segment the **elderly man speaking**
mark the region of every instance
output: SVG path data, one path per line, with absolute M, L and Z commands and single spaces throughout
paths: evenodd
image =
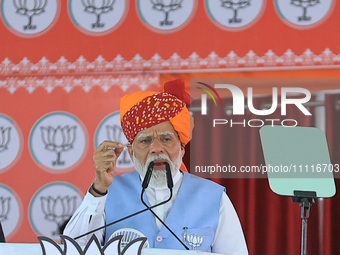
M 149 247 L 157 248 L 184 249 L 183 243 L 190 246 L 186 237 L 190 234 L 201 238 L 194 248 L 202 251 L 235 255 L 241 255 L 248 254 L 247 248 L 242 229 L 236 212 L 223 187 L 211 181 L 189 174 L 181 160 L 185 152 L 185 145 L 190 141 L 193 122 L 186 105 L 190 103 L 190 97 L 185 91 L 184 81 L 176 80 L 164 84 L 164 92 L 139 92 L 124 96 L 121 100 L 121 124 L 124 133 L 130 143 L 127 147 L 134 164 L 136 171 L 115 176 L 116 161 L 125 145 L 112 141 L 104 141 L 95 151 L 93 157 L 96 170 L 96 177 L 83 201 L 65 228 L 64 234 L 75 237 L 146 208 L 141 199 L 142 183 L 149 169 L 153 167 L 153 171 L 148 185 L 145 189 L 145 203 L 151 207 L 168 199 L 171 191 L 168 187 L 167 170 L 171 172 L 173 184 L 173 193 L 170 201 L 152 209 L 154 213 L 147 211 L 108 227 L 95 233 L 97 238 L 105 244 L 113 234 L 123 228 L 131 228 L 137 230 L 148 238 Z M 91 235 L 78 239 L 79 244 L 85 244 Z M 163 221 L 166 225 L 169 229 L 164 226 Z

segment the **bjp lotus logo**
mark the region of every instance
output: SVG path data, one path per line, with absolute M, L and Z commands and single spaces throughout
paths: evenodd
M 58 18 L 60 11 L 62 1 L 58 0 L 2 0 L 0 9 L 1 17 L 4 21 L 5 25 L 9 30 L 17 35 L 25 37 L 33 37 L 38 36 L 48 31 L 56 22 Z
M 58 235 L 60 226 L 65 223 L 65 221 L 69 219 L 72 215 L 74 212 L 76 208 L 76 201 L 77 197 L 75 196 L 63 196 L 65 197 L 58 196 L 55 198 L 48 196 L 46 197 L 42 196 L 40 197 L 41 203 L 41 205 L 44 216 L 45 219 L 49 221 L 53 222 L 57 224 L 57 230 L 53 232 L 52 231 L 52 235 Z
M 96 22 L 92 24 L 92 28 L 98 28 L 103 27 L 106 25 L 105 24 L 100 22 L 101 15 L 105 13 L 107 13 L 113 10 L 113 6 L 115 2 L 115 0 L 104 0 L 98 1 L 82 0 L 82 4 L 84 5 L 84 11 L 88 13 L 96 15 Z
M 266 0 L 218 0 L 214 1 L 204 1 L 205 3 L 206 11 L 211 21 L 219 27 L 225 30 L 239 31 L 247 28 L 255 23 L 260 17 L 264 11 L 266 4 Z M 290 0 L 283 0 L 287 2 Z
M 0 173 L 6 171 L 12 167 L 18 160 L 21 154 L 23 145 L 23 137 L 20 128 L 16 122 L 11 117 L 4 115 L 0 113 Z
M 36 29 L 36 25 L 32 25 L 32 20 L 34 16 L 40 15 L 45 12 L 45 8 L 47 3 L 47 0 L 32 1 L 28 1 L 14 0 L 13 3 L 16 9 L 16 13 L 20 15 L 26 16 L 28 19 L 28 24 L 24 26 L 24 30 Z
M 86 157 L 86 151 L 88 148 L 88 140 L 86 128 L 82 122 L 75 116 L 66 112 L 52 112 L 41 117 L 34 125 L 30 133 L 29 142 L 29 147 L 32 158 L 40 167 L 47 171 L 58 173 L 69 171 L 78 165 L 80 161 Z
M 20 224 L 22 221 L 23 214 L 24 211 L 22 207 L 22 203 L 18 195 L 10 186 L 4 185 L 0 183 L 0 222 L 2 226 L 4 234 L 6 239 L 10 240 L 15 233 L 20 229 Z M 0 247 L 0 255 L 2 253 Z
M 122 126 L 115 125 L 106 125 L 107 137 L 108 140 L 117 142 L 124 143 L 126 139 L 121 127 Z M 125 148 L 122 154 L 120 158 L 119 156 L 118 164 L 122 164 L 122 165 L 131 163 L 130 157 L 128 156 L 128 152 Z
M 318 0 L 291 0 L 291 2 L 290 4 L 294 6 L 301 7 L 303 10 L 303 15 L 298 17 L 298 21 L 310 21 L 312 17 L 307 15 L 307 9 L 310 7 L 316 6 L 315 5 L 320 3 L 320 1 Z
M 173 32 L 182 28 L 189 23 L 191 19 L 194 15 L 197 5 L 199 1 L 193 0 L 137 0 L 137 9 L 139 17 L 144 25 L 153 30 L 157 32 Z
M 173 23 L 174 22 L 169 20 L 169 16 L 170 12 L 174 11 L 182 7 L 181 3 L 182 5 L 183 0 L 151 0 L 151 1 L 153 5 L 153 9 L 163 12 L 165 16 L 165 18 L 162 22 L 161 20 L 160 23 L 161 26 L 166 25 L 172 25 Z
M 107 134 L 107 138 L 112 141 L 116 141 L 121 142 L 124 135 L 121 127 L 117 125 L 113 124 L 114 125 L 106 125 Z
M 80 204 L 82 200 L 83 195 L 77 187 L 69 183 L 63 182 L 52 182 L 41 187 L 34 195 L 31 200 L 29 207 L 29 218 L 31 226 L 37 235 L 43 235 L 58 241 L 59 235 L 64 225 L 71 217 Z
M 56 153 L 58 155 L 57 156 L 56 160 L 52 162 L 52 166 L 59 165 L 64 165 L 65 162 L 61 160 L 61 153 L 73 149 L 74 144 L 76 137 L 76 126 L 69 126 L 67 125 L 63 127 L 59 126 L 55 128 L 50 126 L 46 127 L 42 126 L 40 128 L 43 142 L 45 145 L 45 149 Z
M 75 26 L 83 32 L 88 33 L 92 35 L 98 35 L 110 32 L 114 30 L 121 24 L 123 20 L 126 16 L 128 11 L 129 0 L 68 0 L 68 8 L 71 20 L 72 20 Z
M 250 0 L 246 0 L 240 1 L 236 0 L 221 0 L 221 6 L 225 8 L 230 9 L 233 11 L 233 17 L 229 19 L 229 23 L 238 23 L 242 22 L 242 18 L 238 18 L 238 13 L 239 9 L 241 9 L 251 5 Z
M 323 22 L 329 18 L 329 14 L 332 12 L 337 1 L 333 0 L 274 0 L 274 5 L 279 18 L 287 24 L 295 28 L 304 29 L 309 29 L 319 25 Z
M 0 152 L 2 152 L 8 149 L 8 145 L 10 140 L 10 137 L 11 127 L 5 127 L 1 126 L 0 129 Z
M 143 246 L 147 239 L 146 237 L 143 237 L 135 239 L 129 243 L 127 245 L 124 249 L 120 249 L 121 245 L 120 244 L 122 240 L 122 236 L 118 236 L 111 239 L 102 247 L 96 236 L 93 234 L 83 250 L 75 240 L 62 234 L 61 238 L 64 245 L 64 250 L 55 242 L 47 237 L 41 236 L 38 237 L 42 250 L 42 254 L 45 255 L 51 254 L 62 255 L 70 254 L 69 251 L 72 251 L 72 254 L 79 255 L 90 255 L 94 254 L 103 255 L 141 255 Z
M 195 250 L 198 249 L 196 248 L 201 246 L 204 240 L 205 236 L 201 235 L 194 234 L 192 233 L 188 233 L 188 228 L 186 227 L 183 228 L 184 231 L 183 236 L 183 240 L 187 242 L 191 247 L 192 245 L 192 250 Z
M 10 203 L 11 197 L 2 197 L 1 195 L 0 200 L 0 222 L 4 221 L 8 219 L 8 217 L 10 210 Z

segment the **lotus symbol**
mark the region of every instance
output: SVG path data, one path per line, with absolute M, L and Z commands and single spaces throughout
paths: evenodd
M 303 15 L 298 17 L 298 21 L 309 21 L 311 20 L 311 16 L 307 16 L 307 8 L 315 5 L 320 3 L 320 1 L 318 0 L 291 0 L 290 4 L 295 6 L 302 7 L 303 9 Z
M 184 227 L 183 230 L 184 230 L 183 239 L 185 242 L 186 240 L 191 247 L 192 245 L 192 249 L 194 250 L 202 244 L 204 240 L 204 236 L 200 235 L 193 234 L 191 233 L 187 233 L 188 228 L 186 227 Z
M 193 247 L 193 250 L 196 250 L 197 247 L 201 246 L 202 242 L 203 244 L 204 236 L 192 234 L 187 234 L 187 241 L 189 244 L 189 245 Z
M 113 6 L 115 2 L 115 0 L 82 0 L 82 3 L 84 7 L 84 11 L 88 13 L 90 13 L 96 15 L 96 22 L 92 24 L 92 28 L 101 28 L 105 26 L 105 24 L 100 22 L 100 19 L 102 14 L 107 13 L 113 10 Z
M 49 221 L 55 222 L 57 225 L 57 230 L 53 232 L 52 231 L 52 235 L 58 235 L 59 233 L 59 227 L 67 220 L 71 217 L 74 212 L 76 208 L 76 201 L 77 197 L 75 196 L 63 196 L 65 197 L 58 196 L 54 198 L 50 196 L 46 197 L 42 196 L 40 197 L 41 203 L 41 205 L 44 216 L 45 219 Z
M 11 197 L 2 197 L 1 195 L 0 200 L 0 222 L 4 221 L 8 219 L 8 215 L 10 211 L 10 203 Z
M 20 15 L 27 16 L 28 18 L 28 24 L 24 26 L 24 30 L 32 30 L 36 29 L 36 25 L 32 25 L 32 20 L 33 16 L 36 16 L 41 14 L 45 12 L 45 8 L 47 4 L 47 0 L 29 0 L 31 1 L 23 0 L 13 0 L 13 3 L 16 9 L 16 13 Z
M 62 127 L 58 125 L 56 128 L 50 126 L 46 127 L 41 126 L 40 128 L 41 130 L 42 140 L 45 145 L 45 149 L 53 152 L 57 153 L 57 158 L 55 161 L 51 161 L 53 166 L 59 165 L 63 165 L 66 163 L 63 161 L 61 161 L 61 153 L 73 149 L 73 143 L 75 142 L 76 136 L 76 126 L 71 126 L 71 127 L 67 125 L 63 127 Z
M 161 20 L 160 23 L 161 26 L 166 25 L 172 25 L 173 23 L 173 21 L 169 21 L 169 14 L 172 10 L 173 11 L 180 9 L 182 7 L 181 3 L 182 5 L 183 0 L 151 0 L 152 6 L 153 4 L 153 9 L 157 10 L 158 11 L 164 12 L 165 16 L 165 18 L 162 22 Z
M 229 18 L 229 23 L 238 23 L 242 22 L 242 19 L 237 17 L 238 15 L 238 10 L 242 8 L 244 8 L 251 5 L 250 0 L 221 0 L 221 6 L 228 9 L 232 9 L 234 14 L 232 18 L 230 20 Z
M 120 250 L 122 236 L 118 236 L 111 239 L 102 247 L 96 236 L 94 235 L 91 237 L 83 250 L 75 240 L 70 237 L 61 234 L 61 239 L 64 246 L 64 250 L 55 242 L 49 238 L 42 236 L 38 237 L 42 250 L 43 255 L 53 254 L 60 255 L 72 254 L 77 255 L 94 255 L 92 254 L 101 255 L 141 255 L 143 246 L 147 239 L 144 237 L 138 238 L 130 242 L 124 249 Z
M 0 152 L 2 152 L 8 149 L 8 145 L 10 140 L 10 137 L 11 127 L 5 127 L 1 126 L 0 129 Z
M 118 125 L 106 125 L 107 137 L 108 140 L 112 141 L 116 141 L 122 143 L 123 143 L 125 137 L 123 133 L 122 128 Z M 122 154 L 121 160 L 120 158 L 118 162 L 120 164 L 130 164 L 131 161 L 128 155 L 128 153 L 126 149 L 125 149 Z

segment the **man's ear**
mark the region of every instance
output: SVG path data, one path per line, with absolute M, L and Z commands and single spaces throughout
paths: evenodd
M 181 144 L 181 149 L 182 159 L 184 157 L 185 153 L 185 146 Z
M 130 156 L 132 160 L 133 158 L 133 146 L 131 144 L 127 144 L 129 145 L 126 145 Z

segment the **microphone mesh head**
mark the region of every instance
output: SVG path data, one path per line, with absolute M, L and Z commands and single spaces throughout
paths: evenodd
M 110 237 L 108 240 L 109 240 L 117 236 L 122 235 L 121 243 L 120 247 L 122 251 L 126 245 L 135 239 L 141 237 L 146 237 L 144 234 L 137 230 L 132 228 L 123 228 L 116 230 Z M 148 240 L 144 243 L 143 248 L 149 248 L 149 244 Z

